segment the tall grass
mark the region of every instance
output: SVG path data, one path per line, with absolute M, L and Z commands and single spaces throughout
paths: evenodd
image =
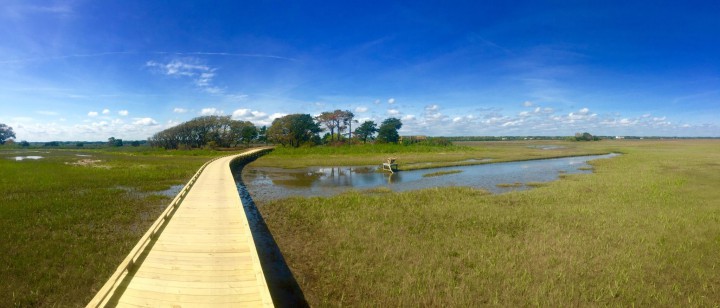
M 0 151 L 0 238 L 0 306 L 83 306 L 88 302 L 171 199 L 156 193 L 175 185 L 184 184 L 210 156 L 193 156 L 197 152 L 189 151 L 142 153 L 117 153 L 100 150 L 80 150 L 93 157 L 77 157 L 78 151 L 52 150 L 41 149 L 43 159 L 17 162 L 6 158 L 18 153 Z M 86 166 L 70 165 L 81 159 L 101 160 Z M 218 153 L 203 153 L 203 155 L 218 155 Z
M 531 141 L 529 142 L 477 142 L 463 143 L 459 142 L 450 146 L 443 146 L 416 144 L 409 145 L 397 144 L 375 144 L 307 147 L 296 148 L 279 146 L 271 153 L 253 163 L 256 166 L 295 168 L 330 165 L 341 166 L 378 165 L 390 157 L 398 158 L 399 170 L 423 169 L 428 168 L 486 163 L 483 159 L 491 159 L 495 162 L 599 154 L 609 153 L 616 149 L 615 143 L 601 142 L 591 146 L 575 142 L 551 141 Z M 532 147 L 538 144 L 556 144 L 564 146 L 560 149 L 544 150 Z
M 479 190 L 453 187 L 398 193 L 375 191 L 371 193 L 353 192 L 329 198 L 294 198 L 263 203 L 256 200 L 265 219 L 310 304 L 321 306 L 466 306 L 492 305 L 513 306 L 581 306 L 596 305 L 629 306 L 716 306 L 720 301 L 720 202 L 720 141 L 645 141 L 582 145 L 589 147 L 612 147 L 626 155 L 592 162 L 595 172 L 589 175 L 571 175 L 533 190 L 494 195 Z

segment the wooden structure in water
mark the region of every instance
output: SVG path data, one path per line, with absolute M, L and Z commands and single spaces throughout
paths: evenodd
M 382 169 L 385 171 L 389 171 L 392 173 L 393 173 L 399 170 L 397 168 L 397 163 L 395 163 L 396 159 L 397 158 L 388 158 L 382 165 Z
M 273 302 L 269 292 L 249 225 L 229 166 L 235 161 L 260 156 L 271 148 L 260 148 L 233 155 L 215 159 L 202 166 L 140 240 L 87 306 L 92 307 L 120 306 L 131 307 L 193 307 L 244 306 L 273 307 Z

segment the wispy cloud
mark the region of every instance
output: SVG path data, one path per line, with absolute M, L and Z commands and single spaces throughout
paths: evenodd
M 94 117 L 98 116 L 98 112 L 94 111 L 89 111 L 87 115 L 90 117 Z
M 118 113 L 121 116 L 127 116 L 129 114 L 128 110 L 119 110 Z
M 184 108 L 174 108 L 173 111 L 174 113 L 178 113 L 180 114 L 188 112 L 188 110 Z
M 191 78 L 196 86 L 206 92 L 212 94 L 220 94 L 224 91 L 213 84 L 213 80 L 216 75 L 215 73 L 216 69 L 204 64 L 198 58 L 185 58 L 181 59 L 175 59 L 165 63 L 156 62 L 151 60 L 146 62 L 146 66 L 155 69 L 166 76 L 175 77 L 184 77 Z

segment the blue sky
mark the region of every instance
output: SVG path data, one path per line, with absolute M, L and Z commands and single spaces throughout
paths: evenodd
M 463 2 L 445 1 L 163 1 L 3 1 L 0 10 L 0 121 L 13 127 L 19 140 L 39 141 L 68 140 L 144 139 L 158 131 L 200 115 L 221 114 L 267 126 L 277 116 L 293 113 L 315 114 L 336 109 L 354 110 L 357 119 L 381 121 L 392 116 L 403 120 L 402 134 L 453 135 L 568 135 L 583 131 L 606 135 L 720 136 L 720 14 L 720 2 L 654 1 L 552 1 L 548 2 L 474 1 Z

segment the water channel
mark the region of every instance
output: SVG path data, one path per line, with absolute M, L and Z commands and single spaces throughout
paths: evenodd
M 527 183 L 552 181 L 558 179 L 560 174 L 568 174 L 591 173 L 591 167 L 586 163 L 591 160 L 614 157 L 620 154 L 612 154 L 572 157 L 474 165 L 403 171 L 392 174 L 378 170 L 380 166 L 314 167 L 292 169 L 246 166 L 242 174 L 242 179 L 255 200 L 269 200 L 297 196 L 331 196 L 352 189 L 361 190 L 382 187 L 386 187 L 394 191 L 403 191 L 446 186 L 466 186 L 484 189 L 494 193 L 500 193 L 516 190 L 530 189 Z M 453 171 L 458 173 L 427 177 L 431 173 Z M 504 184 L 516 184 L 514 187 L 500 187 Z
M 272 298 L 275 305 L 286 307 L 306 307 L 307 303 L 303 293 L 285 261 L 279 248 L 256 206 L 254 200 L 264 200 L 282 198 L 295 195 L 304 196 L 328 196 L 352 189 L 368 189 L 378 187 L 387 187 L 395 191 L 399 191 L 442 186 L 467 186 L 483 188 L 496 193 L 500 193 L 515 189 L 529 189 L 524 185 L 513 187 L 498 187 L 497 184 L 512 183 L 547 182 L 557 179 L 560 174 L 591 173 L 587 161 L 613 157 L 619 154 L 599 155 L 515 162 L 440 168 L 398 172 L 393 174 L 383 173 L 378 166 L 343 167 L 314 167 L 298 169 L 255 167 L 250 164 L 238 164 L 233 171 L 237 188 L 246 214 Z M 429 177 L 423 175 L 444 171 L 461 171 L 457 173 Z

